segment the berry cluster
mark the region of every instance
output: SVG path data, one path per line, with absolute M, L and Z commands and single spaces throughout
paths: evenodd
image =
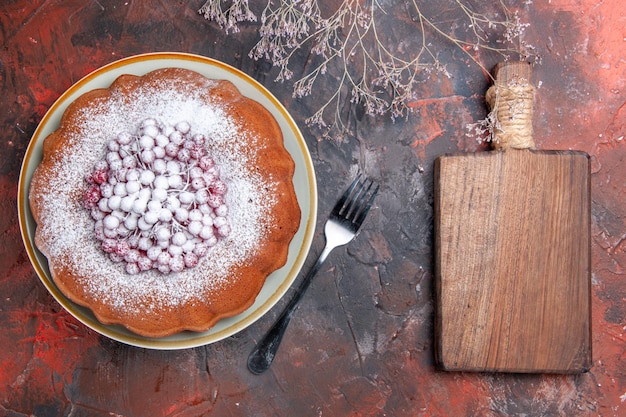
M 125 263 L 127 273 L 134 274 L 152 269 L 156 269 L 164 273 L 179 272 L 186 268 L 194 267 L 202 256 L 223 237 L 229 236 L 228 208 L 225 204 L 226 185 L 220 179 L 219 170 L 207 153 L 205 145 L 206 139 L 203 134 L 192 134 L 189 122 L 180 122 L 173 126 L 159 124 L 155 119 L 147 119 L 142 122 L 137 135 L 125 132 L 108 142 L 105 159 L 97 161 L 92 171 L 86 178 L 88 186 L 83 199 L 84 206 L 91 211 L 91 216 L 95 222 L 95 236 L 101 243 L 101 247 L 113 261 Z

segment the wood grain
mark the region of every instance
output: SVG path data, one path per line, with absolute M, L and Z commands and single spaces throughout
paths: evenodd
M 588 154 L 572 151 L 509 150 L 442 156 L 435 161 L 435 224 L 437 361 L 444 370 L 573 373 L 587 371 L 591 365 L 590 290 L 590 176 Z

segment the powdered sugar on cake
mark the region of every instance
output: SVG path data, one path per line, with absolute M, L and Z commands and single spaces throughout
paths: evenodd
M 274 185 L 270 178 L 262 178 L 247 159 L 245 149 L 249 147 L 262 146 L 258 138 L 251 137 L 241 126 L 237 126 L 220 105 L 208 103 L 193 90 L 181 92 L 173 90 L 164 85 L 162 89 L 148 90 L 137 89 L 123 95 L 113 91 L 109 97 L 79 113 L 79 131 L 67 138 L 66 151 L 54 156 L 61 159 L 48 182 L 55 194 L 42 204 L 42 215 L 51 220 L 38 232 L 47 244 L 49 259 L 66 261 L 85 280 L 82 284 L 93 299 L 118 308 L 139 313 L 151 311 L 156 305 L 174 307 L 216 290 L 229 280 L 232 269 L 256 250 L 265 230 L 271 223 L 271 209 L 274 204 Z M 136 130 L 138 124 L 147 119 L 173 126 L 181 122 L 189 123 L 194 133 L 205 135 L 207 151 L 220 170 L 220 177 L 229 189 L 224 198 L 227 206 L 230 229 L 193 268 L 186 268 L 180 272 L 165 274 L 153 269 L 130 275 L 125 272 L 125 265 L 111 261 L 94 235 L 94 220 L 83 206 L 84 178 L 89 175 L 97 161 L 105 158 L 107 143 L 121 132 Z

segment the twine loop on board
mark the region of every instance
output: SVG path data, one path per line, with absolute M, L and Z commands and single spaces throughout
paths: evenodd
M 497 82 L 488 89 L 485 97 L 490 109 L 490 118 L 495 121 L 492 145 L 493 149 L 531 149 L 535 148 L 532 125 L 534 98 L 534 87 L 525 80 L 512 80 L 505 84 Z

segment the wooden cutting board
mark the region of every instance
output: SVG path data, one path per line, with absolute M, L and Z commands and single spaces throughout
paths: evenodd
M 532 113 L 534 94 L 529 63 L 513 62 L 498 65 L 494 71 L 494 85 L 487 93 L 496 125 L 493 151 L 440 156 L 435 162 L 435 221 L 436 361 L 442 369 L 452 371 L 480 371 L 556 373 L 575 373 L 587 371 L 591 367 L 590 239 L 590 168 L 588 155 L 584 151 L 535 151 L 532 139 Z

